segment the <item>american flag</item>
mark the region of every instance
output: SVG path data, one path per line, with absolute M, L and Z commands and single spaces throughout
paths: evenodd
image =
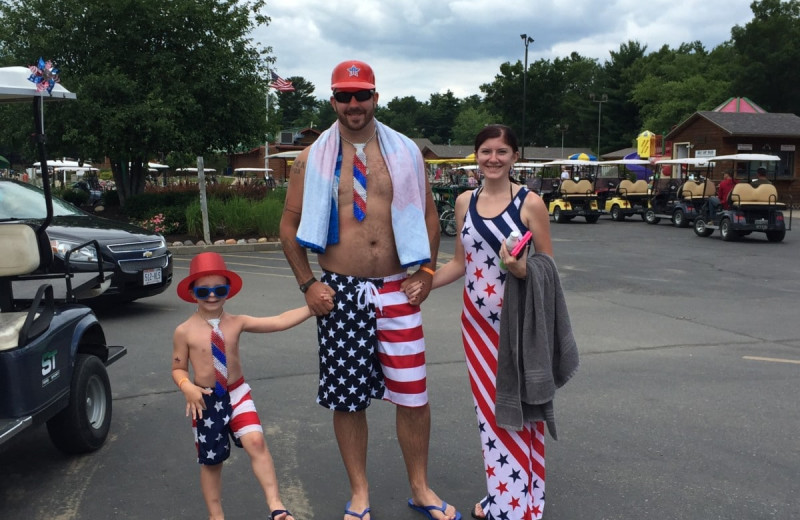
M 269 84 L 269 86 L 278 90 L 282 92 L 290 92 L 295 91 L 291 81 L 286 80 L 277 75 L 275 72 L 270 71 L 271 77 L 271 81 Z

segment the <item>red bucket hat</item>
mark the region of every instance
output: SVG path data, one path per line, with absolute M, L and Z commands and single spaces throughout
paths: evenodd
M 191 289 L 194 282 L 199 278 L 210 275 L 220 275 L 226 278 L 230 286 L 230 290 L 227 298 L 229 299 L 236 295 L 241 289 L 242 285 L 242 280 L 239 275 L 231 271 L 227 270 L 224 260 L 221 255 L 215 252 L 205 252 L 197 255 L 191 260 L 189 276 L 180 281 L 177 287 L 177 293 L 180 298 L 193 304 L 196 300 Z
M 331 85 L 332 90 L 375 90 L 375 77 L 372 68 L 367 64 L 361 61 L 355 60 L 349 60 L 341 63 L 336 66 L 332 72 Z

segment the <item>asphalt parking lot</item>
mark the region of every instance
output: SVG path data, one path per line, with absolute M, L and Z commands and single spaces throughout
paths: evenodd
M 800 471 L 798 440 L 800 380 L 800 229 L 788 232 L 784 243 L 772 244 L 759 234 L 731 243 L 664 224 L 649 226 L 635 217 L 619 223 L 604 217 L 597 223 L 552 224 L 554 247 L 581 356 L 581 368 L 573 380 L 557 392 L 555 407 L 560 441 L 547 438 L 547 501 L 544 517 L 549 520 L 734 519 L 800 519 L 797 476 Z M 177 519 L 206 517 L 189 425 L 183 414 L 183 399 L 170 379 L 171 334 L 175 326 L 194 310 L 169 290 L 164 294 L 112 309 L 96 309 L 111 344 L 126 344 L 129 354 L 109 369 L 115 399 L 110 439 L 98 453 L 76 458 L 64 457 L 50 444 L 43 426 L 17 437 L 0 451 L 4 479 L 0 487 L 0 516 L 4 519 Z M 285 503 L 299 519 L 340 519 L 349 490 L 333 436 L 329 412 L 314 403 L 317 361 L 314 323 L 310 320 L 291 330 L 271 335 L 244 335 L 241 346 L 245 369 L 276 465 Z M 428 356 L 428 378 L 433 416 L 429 472 L 432 487 L 465 515 L 485 488 L 480 449 L 460 340 L 460 287 L 456 283 L 434 292 L 423 307 Z M 280 251 L 228 251 L 225 261 L 244 278 L 244 290 L 226 305 L 228 312 L 269 316 L 304 303 Z M 392 406 L 378 402 L 371 406 L 369 466 L 373 519 L 422 519 L 408 508 L 405 473 L 394 431 Z M 267 518 L 263 498 L 243 453 L 234 453 L 224 470 L 224 504 L 227 519 Z M 175 280 L 187 275 L 190 255 L 175 258 Z M 453 253 L 454 238 L 443 239 L 441 263 Z

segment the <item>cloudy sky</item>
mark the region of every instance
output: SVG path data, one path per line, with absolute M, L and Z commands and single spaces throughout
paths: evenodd
M 640 41 L 651 53 L 666 44 L 674 48 L 682 43 L 700 40 L 709 50 L 730 38 L 731 27 L 743 26 L 752 19 L 750 0 L 384 0 L 270 0 L 266 7 L 272 23 L 252 34 L 255 42 L 272 47 L 276 72 L 283 77 L 301 76 L 315 85 L 315 97 L 329 97 L 330 72 L 338 62 L 348 59 L 361 59 L 373 67 L 382 106 L 393 98 L 411 95 L 426 102 L 432 93 L 451 91 L 459 98 L 480 93 L 479 86 L 492 81 L 502 63 L 524 61 L 525 47 L 520 34 L 526 34 L 536 40 L 528 46 L 528 62 L 568 56 L 573 51 L 602 63 L 609 59 L 609 52 L 631 40 Z

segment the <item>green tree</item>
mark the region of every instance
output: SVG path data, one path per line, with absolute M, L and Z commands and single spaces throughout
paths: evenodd
M 493 122 L 494 118 L 489 112 L 487 108 L 483 106 L 466 103 L 461 109 L 456 117 L 453 128 L 452 136 L 453 144 L 465 145 L 473 143 L 476 136 L 482 128 Z
M 751 9 L 755 17 L 743 27 L 736 25 L 731 32 L 738 67 L 733 75 L 733 88 L 737 96 L 747 96 L 767 110 L 774 112 L 800 113 L 800 44 L 800 2 L 796 0 L 762 0 L 751 3 Z
M 410 137 L 427 136 L 419 125 L 419 118 L 424 106 L 414 96 L 406 96 L 401 98 L 396 97 L 387 103 L 386 108 L 379 106 L 376 112 L 376 118 L 396 130 Z
M 313 97 L 314 85 L 307 80 L 298 76 L 286 78 L 291 81 L 295 90 L 291 92 L 277 92 L 280 108 L 280 116 L 279 121 L 283 127 L 308 127 L 318 122 L 318 105 L 317 100 Z
M 664 134 L 698 110 L 708 110 L 725 100 L 730 88 L 730 78 L 721 60 L 728 52 L 724 46 L 710 55 L 705 49 L 699 42 L 685 43 L 674 50 L 665 45 L 658 51 L 642 58 L 642 70 L 646 72 L 633 90 L 632 100 L 638 106 L 643 128 L 658 133 Z
M 246 143 L 259 144 L 266 133 L 266 104 L 252 102 L 266 97 L 265 73 L 271 48 L 256 49 L 248 35 L 255 27 L 270 22 L 263 12 L 264 0 L 134 0 L 109 2 L 105 0 L 52 0 L 48 1 L 6 0 L 0 3 L 0 59 L 7 64 L 31 64 L 41 55 L 61 69 L 63 83 L 78 95 L 77 102 L 60 104 L 59 115 L 62 150 L 71 149 L 77 157 L 110 158 L 121 201 L 144 190 L 145 165 L 151 158 L 176 152 L 200 156 L 214 150 L 231 150 Z
M 610 52 L 611 59 L 604 64 L 603 69 L 604 89 L 609 98 L 604 108 L 601 147 L 606 150 L 615 150 L 635 145 L 635 139 L 642 130 L 638 107 L 632 100 L 633 91 L 641 73 L 641 60 L 645 55 L 646 47 L 635 41 L 629 41 L 620 46 L 619 50 Z

